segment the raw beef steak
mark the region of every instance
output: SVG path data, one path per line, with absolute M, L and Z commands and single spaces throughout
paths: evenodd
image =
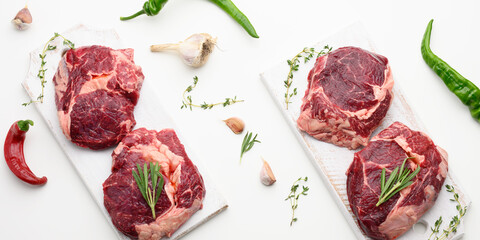
M 308 75 L 308 86 L 304 97 L 300 115 L 297 121 L 299 129 L 306 132 L 313 137 L 320 140 L 351 149 L 355 149 L 362 145 L 366 145 L 371 134 L 380 123 L 385 116 L 393 98 L 392 90 L 394 81 L 390 69 L 387 58 L 377 54 L 355 47 L 343 47 L 317 58 L 315 65 Z
M 354 154 L 354 159 L 347 171 L 347 192 L 350 206 L 358 221 L 359 225 L 368 236 L 374 239 L 394 239 L 409 230 L 427 210 L 433 206 L 441 189 L 448 171 L 447 155 L 444 150 L 436 146 L 428 136 L 421 132 L 413 131 L 399 122 L 396 122 L 371 139 L 366 148 Z M 413 184 L 405 188 L 382 204 L 376 207 L 381 190 L 381 170 L 386 167 L 386 180 L 396 167 L 401 165 L 406 157 L 415 157 L 407 160 L 406 165 L 412 172 L 417 168 L 417 163 L 421 167 L 420 171 L 413 179 Z
M 104 204 L 111 217 L 112 221 L 116 228 L 129 237 L 143 239 L 159 239 L 165 236 L 169 237 L 198 210 L 202 208 L 202 204 L 205 194 L 205 188 L 203 179 L 196 167 L 187 156 L 183 146 L 172 129 L 166 129 L 159 132 L 142 128 L 130 132 L 112 153 L 113 160 L 112 173 L 103 184 L 104 196 Z M 165 181 L 162 193 L 155 207 L 157 218 L 153 219 L 151 210 L 138 188 L 131 171 L 136 168 L 137 163 L 143 167 L 145 162 L 158 162 L 161 167 L 161 172 Z
M 66 51 L 60 63 L 53 80 L 55 87 L 55 99 L 60 125 L 65 136 L 79 146 L 94 149 L 100 149 L 109 147 L 118 143 L 136 124 L 133 113 L 144 78 L 141 68 L 133 62 L 133 49 L 114 50 L 110 48 L 101 46 L 88 46 Z

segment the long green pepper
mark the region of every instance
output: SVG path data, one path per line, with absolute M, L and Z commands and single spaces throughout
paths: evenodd
M 430 48 L 430 41 L 433 19 L 429 23 L 427 27 L 422 41 L 421 48 L 422 57 L 427 64 L 443 81 L 452 93 L 453 92 L 462 102 L 462 103 L 469 107 L 472 117 L 480 122 L 480 89 L 474 84 L 463 76 L 432 52 Z
M 246 30 L 249 35 L 255 38 L 260 38 L 257 34 L 255 29 L 249 20 L 235 5 L 231 0 L 209 0 L 222 9 L 234 19 L 238 23 Z M 143 4 L 143 9 L 132 15 L 127 17 L 119 17 L 123 21 L 132 19 L 143 14 L 145 14 L 149 16 L 153 16 L 158 14 L 160 10 L 161 10 L 168 0 L 149 0 Z

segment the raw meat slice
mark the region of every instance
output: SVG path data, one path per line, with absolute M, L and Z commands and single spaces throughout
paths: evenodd
M 371 139 L 368 146 L 354 155 L 354 159 L 347 171 L 347 192 L 350 206 L 360 226 L 366 235 L 374 239 L 394 239 L 409 230 L 420 218 L 423 214 L 433 206 L 443 185 L 448 170 L 447 155 L 444 150 L 436 146 L 426 134 L 417 131 L 413 131 L 401 123 L 396 122 Z M 419 163 L 421 170 L 413 180 L 413 184 L 407 187 L 382 204 L 376 207 L 381 190 L 380 182 L 382 169 L 386 167 L 386 180 L 396 167 L 401 165 L 406 157 L 415 157 L 406 161 L 406 165 L 413 172 Z
M 65 136 L 79 146 L 94 149 L 103 149 L 117 144 L 136 124 L 133 113 L 144 78 L 141 68 L 133 62 L 133 49 L 114 50 L 103 46 L 88 46 L 69 50 L 63 56 L 53 80 L 55 87 L 55 99 L 60 125 Z
M 386 57 L 355 47 L 343 47 L 317 58 L 315 65 L 308 75 L 308 86 L 304 97 L 300 115 L 297 121 L 299 129 L 306 132 L 314 138 L 340 146 L 353 149 L 366 145 L 371 134 L 379 125 L 385 116 L 393 99 L 392 87 L 394 83 L 389 64 Z
M 198 210 L 202 208 L 202 203 L 206 192 L 203 179 L 198 170 L 188 157 L 183 146 L 172 129 L 165 129 L 159 132 L 140 128 L 129 133 L 122 141 L 114 151 L 112 155 L 113 160 L 112 173 L 103 184 L 104 198 L 104 204 L 111 217 L 112 221 L 116 228 L 129 237 L 143 239 L 159 239 L 165 236 L 169 237 Z M 131 171 L 136 168 L 137 163 L 143 167 L 145 162 L 156 162 L 160 164 L 165 183 L 163 190 L 155 207 L 157 218 L 153 219 L 151 210 L 138 188 Z

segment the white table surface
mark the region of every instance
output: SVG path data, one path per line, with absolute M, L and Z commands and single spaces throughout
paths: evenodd
M 321 178 L 309 160 L 260 80 L 259 74 L 280 62 L 284 62 L 303 48 L 317 42 L 356 21 L 362 21 L 381 54 L 389 58 L 396 81 L 402 88 L 411 106 L 426 126 L 429 134 L 436 144 L 446 149 L 450 157 L 449 165 L 473 201 L 465 219 L 466 234 L 463 240 L 478 239 L 475 229 L 480 217 L 477 205 L 480 201 L 480 191 L 477 185 L 479 162 L 480 124 L 471 118 L 468 111 L 422 60 L 419 48 L 426 25 L 431 18 L 435 19 L 432 36 L 432 49 L 458 71 L 480 86 L 479 56 L 480 28 L 479 1 L 317 1 L 313 0 L 281 1 L 266 0 L 258 1 L 234 0 L 236 4 L 249 18 L 256 28 L 259 39 L 250 38 L 244 30 L 219 8 L 205 0 L 181 0 L 168 2 L 160 14 L 154 17 L 142 16 L 127 22 L 121 22 L 117 18 L 139 11 L 144 1 L 70 1 L 27 1 L 34 21 L 30 29 L 21 32 L 14 29 L 10 21 L 24 5 L 24 1 L 3 1 L 0 10 L 1 61 L 2 79 L 0 139 L 4 139 L 11 124 L 17 119 L 33 119 L 36 125 L 29 131 L 25 145 L 25 155 L 30 168 L 39 176 L 48 176 L 48 183 L 41 187 L 31 187 L 17 179 L 10 171 L 5 163 L 0 163 L 0 239 L 115 239 L 115 235 L 84 186 L 79 176 L 60 148 L 35 108 L 20 106 L 29 99 L 21 84 L 28 70 L 29 52 L 41 45 L 56 32 L 61 32 L 79 23 L 102 28 L 115 28 L 127 47 L 135 48 L 135 62 L 142 66 L 147 81 L 152 81 L 161 93 L 158 100 L 175 121 L 183 136 L 189 139 L 190 147 L 208 168 L 211 176 L 229 203 L 229 209 L 187 235 L 184 239 L 353 239 L 354 235 L 322 182 Z M 150 44 L 180 41 L 196 32 L 206 32 L 218 37 L 218 46 L 205 66 L 195 69 L 186 66 L 173 54 L 151 53 L 149 49 Z M 194 101 L 211 101 L 236 96 L 247 101 L 225 108 L 188 111 L 180 108 L 182 93 L 196 74 L 200 82 L 192 93 Z M 221 120 L 232 116 L 238 116 L 246 122 L 246 130 L 256 132 L 262 142 L 245 155 L 241 166 L 238 161 L 242 136 L 233 135 Z M 301 176 L 309 176 L 309 195 L 301 199 L 296 214 L 299 220 L 290 228 L 289 223 L 291 211 L 289 203 L 284 201 L 294 180 Z M 278 181 L 271 187 L 264 187 L 258 179 L 261 163 L 260 155 L 270 163 Z

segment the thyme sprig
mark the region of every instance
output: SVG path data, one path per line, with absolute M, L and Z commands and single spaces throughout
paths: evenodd
M 185 109 L 189 108 L 192 112 L 192 107 L 194 107 L 201 108 L 205 110 L 213 108 L 214 106 L 221 105 L 224 107 L 234 104 L 238 102 L 244 102 L 244 100 L 238 100 L 236 96 L 233 98 L 225 98 L 225 102 L 211 103 L 206 103 L 205 101 L 201 104 L 195 104 L 193 103 L 191 95 L 185 96 L 185 94 L 191 92 L 196 86 L 198 82 L 198 77 L 196 76 L 192 78 L 194 80 L 192 85 L 188 86 L 184 92 L 183 93 L 183 97 L 181 109 L 185 108 Z
M 429 237 L 428 240 L 430 240 L 432 236 L 433 236 L 440 232 L 439 231 L 440 227 L 443 222 L 442 216 L 440 216 L 435 222 L 435 223 L 434 227 L 431 227 L 432 232 Z
M 256 139 L 258 134 L 255 134 L 255 135 L 252 140 L 252 137 L 253 133 L 248 131 L 243 140 L 241 148 L 240 162 L 240 164 L 243 156 L 243 155 L 253 147 L 255 143 L 261 143 L 260 141 Z
M 303 178 L 299 177 L 293 184 L 291 188 L 291 190 L 288 196 L 285 200 L 285 201 L 289 200 L 291 205 L 292 211 L 292 217 L 290 222 L 290 226 L 292 226 L 292 224 L 298 220 L 295 216 L 295 211 L 298 207 L 298 201 L 300 196 L 306 196 L 309 189 L 309 187 L 304 185 L 302 185 L 302 191 L 298 193 L 297 192 L 298 189 L 300 185 L 301 180 L 302 181 L 306 183 L 308 181 L 308 177 L 307 176 Z
M 284 82 L 284 85 L 286 89 L 285 97 L 286 109 L 288 109 L 288 104 L 291 103 L 291 98 L 297 94 L 297 88 L 293 88 L 293 92 L 289 92 L 293 82 L 293 73 L 298 71 L 301 57 L 304 59 L 303 63 L 305 64 L 312 58 L 316 55 L 316 58 L 329 53 L 333 49 L 326 44 L 321 51 L 316 51 L 315 48 L 305 48 L 291 59 L 287 60 L 287 64 L 289 65 L 290 69 L 287 78 Z
M 382 169 L 381 178 L 381 193 L 378 201 L 376 205 L 377 207 L 388 200 L 397 193 L 403 189 L 409 186 L 414 182 L 410 181 L 417 175 L 421 168 L 418 164 L 416 169 L 412 172 L 409 168 L 405 168 L 405 164 L 407 159 L 411 159 L 415 157 L 408 157 L 404 159 L 399 171 L 398 165 L 393 171 L 386 182 L 386 169 L 384 168 Z
M 457 203 L 456 208 L 458 212 L 458 214 L 452 217 L 451 221 L 449 223 L 448 227 L 442 231 L 442 233 L 439 237 L 438 235 L 440 231 L 440 228 L 443 222 L 442 216 L 441 216 L 435 221 L 435 225 L 431 228 L 432 232 L 429 237 L 428 240 L 432 239 L 437 240 L 443 240 L 448 238 L 452 233 L 456 233 L 458 225 L 460 224 L 462 219 L 465 215 L 467 211 L 467 206 L 462 206 L 462 205 L 459 200 L 459 196 L 457 192 L 456 194 L 455 188 L 451 185 L 446 184 L 446 191 L 452 193 L 453 193 L 453 198 L 449 200 Z
M 160 172 L 160 165 L 157 163 L 154 164 L 151 162 L 149 163 L 150 168 L 149 170 L 146 162 L 144 165 L 142 170 L 141 166 L 137 163 L 138 174 L 133 168 L 132 174 L 143 197 L 147 203 L 150 207 L 152 212 L 153 219 L 156 219 L 155 208 L 156 203 L 157 203 L 163 188 L 164 182 L 163 176 Z
M 45 62 L 46 54 L 49 51 L 55 50 L 57 47 L 50 44 L 50 43 L 58 37 L 61 37 L 63 40 L 63 45 L 71 49 L 75 49 L 75 44 L 58 33 L 54 33 L 54 36 L 50 38 L 44 46 L 42 52 L 39 56 L 41 61 L 40 69 L 37 75 L 41 82 L 41 89 L 42 87 L 41 93 L 37 98 L 34 102 L 34 100 L 30 100 L 30 101 L 22 104 L 23 106 L 27 106 L 31 104 L 31 103 L 38 102 L 43 103 L 45 85 L 47 81 L 45 79 L 45 73 L 48 69 L 45 69 L 46 61 Z

